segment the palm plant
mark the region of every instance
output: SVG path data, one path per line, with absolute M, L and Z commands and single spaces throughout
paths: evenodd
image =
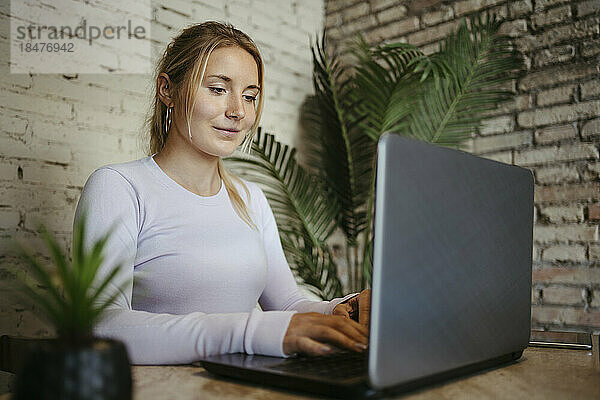
M 43 312 L 43 316 L 53 325 L 60 339 L 70 343 L 83 343 L 92 339 L 92 329 L 104 311 L 118 296 L 118 292 L 110 296 L 105 296 L 105 292 L 117 274 L 120 267 L 115 268 L 99 282 L 96 280 L 98 271 L 104 259 L 103 250 L 111 234 L 112 229 L 94 243 L 88 252 L 84 249 L 85 227 L 86 215 L 82 214 L 75 224 L 73 237 L 72 262 L 70 264 L 57 242 L 43 225 L 39 226 L 44 241 L 50 252 L 55 272 L 41 263 L 26 247 L 15 241 L 17 253 L 23 260 L 37 282 L 36 284 L 28 283 L 27 279 L 20 279 L 21 291 Z M 44 288 L 45 292 L 38 290 L 39 285 Z
M 37 283 L 32 284 L 24 277 L 20 278 L 21 293 L 25 294 L 41 310 L 43 315 L 56 329 L 59 338 L 45 340 L 8 337 L 3 337 L 6 352 L 2 358 L 8 360 L 8 369 L 17 373 L 15 399 L 131 399 L 132 380 L 129 361 L 124 344 L 116 340 L 93 337 L 93 327 L 109 305 L 116 299 L 123 286 L 113 294 L 108 293 L 121 265 L 115 268 L 104 277 L 99 277 L 98 272 L 104 260 L 103 250 L 112 233 L 114 226 L 88 248 L 84 245 L 86 218 L 86 213 L 82 213 L 75 223 L 72 250 L 72 263 L 67 259 L 57 242 L 42 224 L 40 230 L 44 241 L 50 251 L 53 267 L 46 266 L 26 248 L 16 240 L 16 252 L 24 261 Z
M 511 47 L 508 37 L 499 34 L 500 21 L 489 15 L 483 20 L 478 16 L 461 22 L 458 31 L 445 39 L 439 52 L 427 56 L 416 47 L 405 43 L 392 43 L 370 47 L 360 35 L 351 50 L 356 59 L 356 65 L 344 65 L 337 54 L 327 55 L 325 48 L 325 35 L 312 46 L 314 95 L 307 99 L 303 110 L 308 146 L 305 158 L 310 169 L 299 164 L 295 156 L 295 150 L 276 141 L 273 135 L 258 133 L 253 142 L 249 156 L 232 156 L 228 161 L 236 173 L 262 184 L 277 220 L 284 249 L 297 276 L 323 299 L 341 295 L 344 289 L 356 292 L 370 283 L 372 241 L 372 228 L 376 146 L 379 137 L 387 131 L 442 145 L 459 148 L 474 132 L 487 112 L 512 95 L 509 91 L 498 89 L 505 82 L 513 78 L 521 66 L 521 59 Z M 328 241 L 337 227 L 345 234 L 349 286 L 343 289 Z

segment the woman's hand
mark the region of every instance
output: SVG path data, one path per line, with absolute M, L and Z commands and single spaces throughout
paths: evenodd
M 364 326 L 348 318 L 338 315 L 326 315 L 318 313 L 296 313 L 292 317 L 283 341 L 283 350 L 286 355 L 290 355 L 296 353 L 303 353 L 311 355 L 324 355 L 332 353 L 334 350 L 330 345 L 359 352 L 366 350 L 368 342 L 368 329 Z
M 362 291 L 359 295 L 352 298 L 345 303 L 338 304 L 334 309 L 332 315 L 340 315 L 354 320 L 367 327 L 369 326 L 371 296 L 371 289 L 367 289 Z

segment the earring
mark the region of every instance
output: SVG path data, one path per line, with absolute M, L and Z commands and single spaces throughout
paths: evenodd
M 169 135 L 168 134 L 170 127 L 172 121 L 171 114 L 173 107 L 168 107 L 165 116 L 164 126 L 165 128 L 165 135 Z

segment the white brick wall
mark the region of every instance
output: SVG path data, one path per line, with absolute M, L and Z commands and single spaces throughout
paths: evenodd
M 69 245 L 73 215 L 82 186 L 89 175 L 95 168 L 109 163 L 126 161 L 145 156 L 146 145 L 141 127 L 151 100 L 151 75 L 70 74 L 66 76 L 59 74 L 34 75 L 9 73 L 9 9 L 7 0 L 0 5 L 0 40 L 2 52 L 0 83 L 0 258 L 4 258 L 9 246 L 9 238 L 15 236 L 36 250 L 45 253 L 36 231 L 38 222 L 43 222 L 58 236 L 66 251 Z M 264 0 L 163 0 L 153 2 L 151 32 L 153 63 L 162 52 L 168 41 L 187 25 L 210 19 L 232 23 L 256 41 L 265 61 L 265 106 L 261 126 L 285 143 L 294 144 L 298 131 L 298 112 L 305 97 L 313 92 L 311 75 L 312 67 L 309 37 L 322 32 L 324 19 L 324 1 Z M 14 306 L 2 288 L 11 286 L 10 281 L 0 280 L 0 334 L 32 335 L 47 332 L 38 321 L 22 323 L 30 311 Z M 0 267 L 0 277 L 12 276 L 5 265 Z M 122 6 L 135 12 L 135 3 L 124 2 Z

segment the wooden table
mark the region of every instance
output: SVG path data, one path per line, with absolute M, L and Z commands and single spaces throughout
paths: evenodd
M 510 365 L 473 374 L 444 383 L 427 387 L 396 397 L 404 399 L 589 399 L 600 399 L 600 371 L 593 368 L 591 355 L 588 351 L 540 348 L 527 348 L 520 360 Z M 180 366 L 136 366 L 132 368 L 134 383 L 134 400 L 169 399 L 173 400 L 204 399 L 273 399 L 278 400 L 319 398 L 307 394 L 257 386 L 212 375 L 201 368 L 184 365 Z M 0 395 L 0 400 L 9 400 L 9 394 Z
M 593 369 L 591 354 L 587 351 L 539 348 L 528 348 L 519 361 L 507 366 L 474 374 L 434 386 L 427 387 L 398 397 L 404 399 L 600 399 L 600 372 Z M 203 369 L 189 366 L 137 366 L 132 369 L 135 385 L 134 400 L 168 399 L 179 400 L 188 399 L 303 399 L 316 397 L 301 393 L 261 387 L 211 375 Z

